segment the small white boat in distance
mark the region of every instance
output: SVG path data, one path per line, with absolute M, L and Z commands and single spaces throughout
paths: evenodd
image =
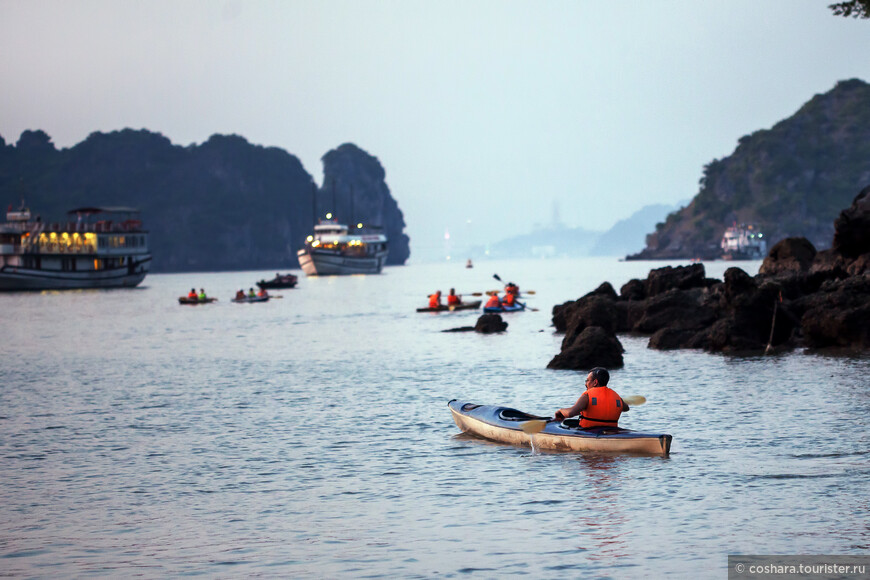
M 347 225 L 340 224 L 336 221 L 322 221 L 314 227 L 314 233 L 306 238 L 305 247 L 297 252 L 299 263 L 302 270 L 307 276 L 324 275 L 370 274 L 379 274 L 385 265 L 388 253 L 388 239 L 383 233 L 367 233 L 357 230 L 358 233 L 351 233 Z

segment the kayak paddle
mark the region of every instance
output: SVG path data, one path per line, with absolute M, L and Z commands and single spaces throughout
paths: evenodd
M 623 400 L 631 406 L 638 406 L 643 404 L 646 402 L 646 398 L 642 396 L 628 396 L 626 397 L 622 397 Z

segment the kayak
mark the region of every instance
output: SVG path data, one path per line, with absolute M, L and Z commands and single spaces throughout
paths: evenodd
M 416 312 L 439 312 L 448 311 L 471 310 L 475 310 L 479 308 L 481 304 L 481 301 L 473 301 L 475 302 L 462 303 L 458 305 L 442 305 L 438 307 L 434 307 L 417 308 Z
M 211 303 L 217 301 L 217 298 L 209 297 L 203 300 L 198 298 L 182 297 L 178 298 L 180 304 L 188 304 L 192 305 L 203 304 Z
M 578 419 L 569 419 L 562 421 L 549 421 L 540 433 L 529 435 L 522 430 L 522 424 L 532 420 L 547 420 L 551 418 L 532 415 L 512 408 L 475 404 L 454 399 L 447 403 L 457 426 L 464 432 L 494 441 L 529 447 L 534 436 L 534 448 L 558 451 L 588 451 L 647 454 L 669 456 L 672 437 L 668 434 L 642 433 L 617 427 L 598 427 L 587 429 L 580 429 Z
M 261 296 L 250 297 L 246 296 L 245 298 L 233 298 L 231 302 L 242 303 L 246 303 L 267 302 L 270 298 L 270 296 L 266 296 L 260 297 Z
M 519 302 L 512 306 L 503 305 L 495 307 L 485 307 L 483 312 L 490 313 L 513 312 L 526 310 L 525 304 Z

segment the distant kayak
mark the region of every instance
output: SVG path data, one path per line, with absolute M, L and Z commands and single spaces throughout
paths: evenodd
M 512 306 L 501 305 L 496 307 L 485 307 L 483 312 L 490 313 L 494 313 L 511 312 L 522 311 L 526 309 L 526 305 L 519 302 Z
M 191 298 L 186 296 L 184 297 L 179 297 L 178 299 L 180 304 L 190 304 L 188 305 L 206 304 L 211 303 L 217 301 L 217 298 L 208 297 L 203 300 L 198 298 Z
M 472 302 L 464 303 L 457 305 L 443 305 L 434 308 L 432 307 L 417 308 L 416 312 L 441 312 L 448 311 L 471 310 L 477 309 L 481 306 L 481 301 L 476 301 Z
M 615 427 L 579 428 L 577 418 L 562 421 L 552 421 L 547 423 L 543 430 L 533 436 L 535 448 L 559 451 L 587 451 L 649 454 L 667 456 L 671 447 L 672 435 L 643 433 Z M 454 400 L 447 403 L 456 424 L 463 432 L 494 441 L 515 445 L 531 446 L 531 436 L 522 430 L 522 425 L 529 421 L 548 419 L 505 407 L 482 405 Z
M 231 302 L 242 303 L 247 303 L 266 302 L 272 297 L 268 296 L 264 296 L 260 297 L 261 296 L 250 297 L 246 296 L 245 298 L 233 298 Z

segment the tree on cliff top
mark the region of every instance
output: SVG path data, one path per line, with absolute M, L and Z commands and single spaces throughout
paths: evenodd
M 837 3 L 827 6 L 838 16 L 870 19 L 870 0 L 850 0 Z

